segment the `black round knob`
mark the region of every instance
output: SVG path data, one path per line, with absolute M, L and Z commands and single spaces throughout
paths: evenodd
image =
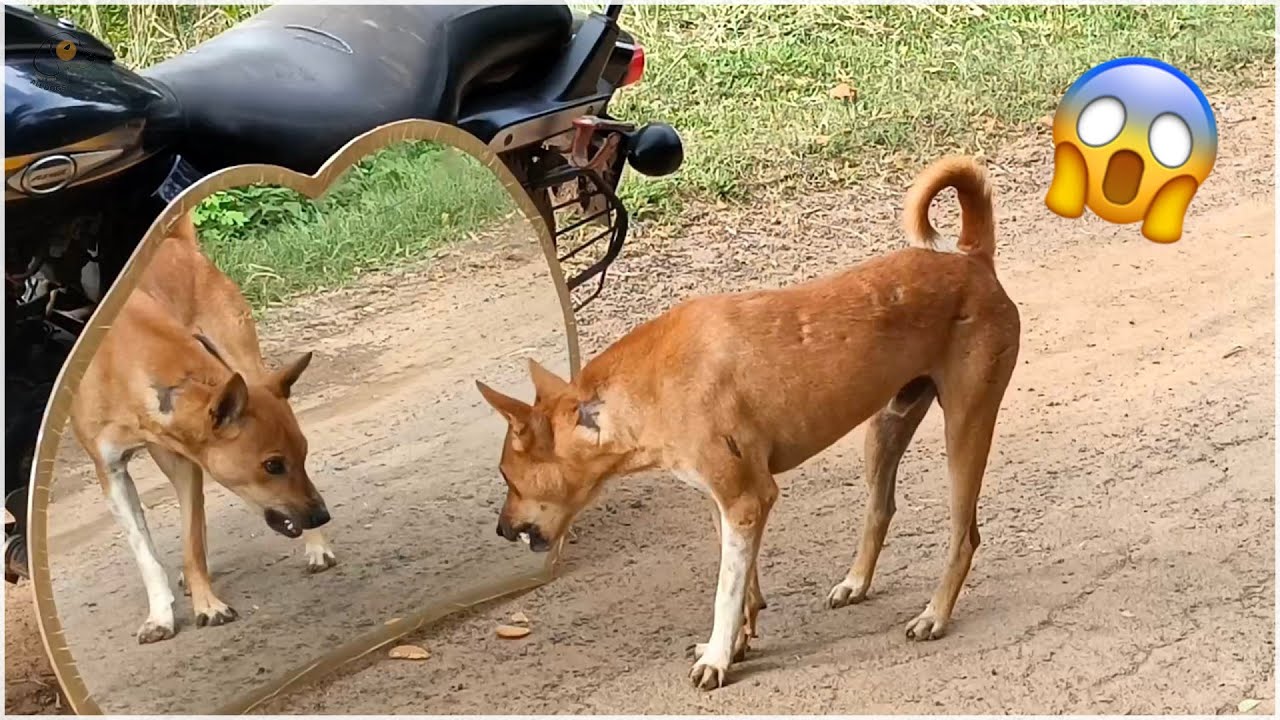
M 655 177 L 670 174 L 679 168 L 683 160 L 683 152 L 682 141 L 673 127 L 663 123 L 652 123 L 637 130 L 631 135 L 628 152 L 628 161 L 633 168 L 644 175 Z

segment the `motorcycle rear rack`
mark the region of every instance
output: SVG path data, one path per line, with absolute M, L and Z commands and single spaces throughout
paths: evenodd
M 593 291 L 573 307 L 576 313 L 599 296 L 604 287 L 608 268 L 619 256 L 629 228 L 629 218 L 623 203 L 595 170 L 565 165 L 534 181 L 533 189 L 541 191 L 571 183 L 578 189 L 571 198 L 550 206 L 549 223 L 558 259 L 566 273 L 566 283 L 570 293 L 594 278 L 596 282 Z M 607 237 L 604 255 L 580 271 L 570 275 L 564 264 Z M 604 229 L 591 235 L 562 253 L 562 240 L 585 229 L 587 234 L 594 230 L 593 223 L 604 219 Z M 574 217 L 565 211 L 588 206 L 596 196 L 604 199 L 604 209 L 582 217 Z M 569 214 L 573 218 L 562 227 L 559 219 L 562 214 Z

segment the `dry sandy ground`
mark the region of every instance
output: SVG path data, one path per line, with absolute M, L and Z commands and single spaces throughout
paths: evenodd
M 42 645 L 31 599 L 31 584 L 25 581 L 16 585 L 5 584 L 5 713 L 26 715 L 65 712 L 57 685 L 57 680 L 53 673 Z
M 998 272 L 1024 319 L 1022 360 L 1005 401 L 980 508 L 983 541 L 947 638 L 923 645 L 906 641 L 902 629 L 925 603 L 942 570 L 946 548 L 947 494 L 939 412 L 930 414 L 902 463 L 896 516 L 870 598 L 858 606 L 829 611 L 822 600 L 851 562 L 864 505 L 860 431 L 785 477 L 761 555 L 762 584 L 770 606 L 761 616 L 762 636 L 723 690 L 702 694 L 688 685 L 685 647 L 709 634 L 717 555 L 704 498 L 659 474 L 620 481 L 578 525 L 564 577 L 522 597 L 462 613 L 409 639 L 432 650 L 425 663 L 366 658 L 313 688 L 275 700 L 262 710 L 273 713 L 1167 713 L 1233 713 L 1244 698 L 1261 699 L 1253 714 L 1274 712 L 1274 155 L 1274 99 L 1269 89 L 1217 104 L 1222 145 L 1216 171 L 1194 202 L 1182 242 L 1162 247 L 1093 218 L 1071 221 L 1051 215 L 1041 201 L 1051 172 L 1049 142 L 1043 131 L 988 158 L 998 185 L 1000 222 Z M 900 188 L 831 194 L 768 209 L 708 211 L 704 225 L 677 238 L 635 237 L 612 273 L 612 286 L 583 316 L 584 350 L 592 354 L 631 325 L 694 293 L 785 284 L 899 247 Z M 519 609 L 532 619 L 533 633 L 523 641 L 496 641 L 491 628 Z M 341 311 L 328 327 L 359 319 L 358 332 L 379 334 L 380 315 Z M 425 536 L 402 535 L 401 551 L 418 560 L 439 551 Z M 511 333 L 508 318 L 487 313 L 472 316 L 476 333 Z M 402 586 L 392 567 L 360 577 L 384 593 Z M 307 337 L 297 317 L 271 327 L 272 337 Z M 489 484 L 475 498 L 490 513 L 501 503 L 501 485 Z M 391 375 L 375 387 L 397 396 L 404 378 Z M 475 544 L 502 544 L 487 526 L 476 529 Z M 114 641 L 124 641 L 138 619 L 131 609 Z M 325 403 L 362 391 L 339 384 Z M 131 565 L 123 588 L 141 601 Z M 944 224 L 955 219 L 950 206 L 939 209 Z

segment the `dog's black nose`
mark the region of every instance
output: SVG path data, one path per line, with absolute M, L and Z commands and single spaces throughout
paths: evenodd
M 318 528 L 324 525 L 330 521 L 331 517 L 326 507 L 322 506 L 312 510 L 308 520 L 310 528 Z

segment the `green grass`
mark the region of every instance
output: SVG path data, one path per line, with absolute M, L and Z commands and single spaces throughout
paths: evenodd
M 633 215 L 663 224 L 678 222 L 684 202 L 759 201 L 869 183 L 902 180 L 924 161 L 943 152 L 988 152 L 1052 112 L 1065 87 L 1093 65 L 1121 55 L 1145 55 L 1168 61 L 1193 76 L 1210 97 L 1258 82 L 1270 84 L 1274 55 L 1274 10 L 1267 6 L 668 6 L 636 5 L 625 8 L 621 21 L 648 49 L 648 67 L 642 83 L 619 92 L 613 114 L 632 120 L 671 122 L 685 139 L 686 161 L 672 178 L 648 179 L 632 173 L 621 191 Z M 244 6 L 50 6 L 110 41 L 127 64 L 144 67 L 212 36 L 262 7 Z M 354 259 L 341 260 L 328 251 L 306 254 L 301 235 L 267 259 L 240 248 L 231 255 L 237 268 L 260 264 L 278 275 L 287 262 L 302 261 L 306 277 L 280 286 L 304 288 L 347 279 L 354 270 L 403 257 L 398 245 L 349 241 L 340 247 Z M 350 232 L 366 232 L 355 222 Z M 832 93 L 843 84 L 850 92 Z
M 146 67 L 178 54 L 220 33 L 265 8 L 266 4 L 220 5 L 50 5 L 35 4 L 33 9 L 57 18 L 68 18 L 110 45 L 123 63 L 136 68 Z
M 623 19 L 648 50 L 648 68 L 640 85 L 623 90 L 612 108 L 623 117 L 670 122 L 686 140 L 686 163 L 677 177 L 633 182 L 625 191 L 635 210 L 668 210 L 682 198 L 729 201 L 850 186 L 896 174 L 944 151 L 988 151 L 1053 111 L 1065 87 L 1093 65 L 1125 54 L 1161 58 L 1190 74 L 1210 94 L 1234 90 L 1251 81 L 1272 82 L 1256 70 L 1274 63 L 1274 17 L 1272 7 L 1216 6 L 973 7 L 957 6 L 634 6 L 624 9 Z M 831 91 L 843 82 L 854 90 L 854 98 L 833 97 Z
M 279 186 L 256 186 L 217 194 L 206 199 L 195 211 L 204 248 L 219 267 L 239 284 L 250 303 L 258 309 L 304 292 L 343 286 L 365 271 L 385 269 L 424 258 L 429 251 L 469 235 L 515 213 L 515 205 L 492 173 L 472 157 L 444 145 L 414 141 L 392 146 L 361 162 L 316 202 Z

